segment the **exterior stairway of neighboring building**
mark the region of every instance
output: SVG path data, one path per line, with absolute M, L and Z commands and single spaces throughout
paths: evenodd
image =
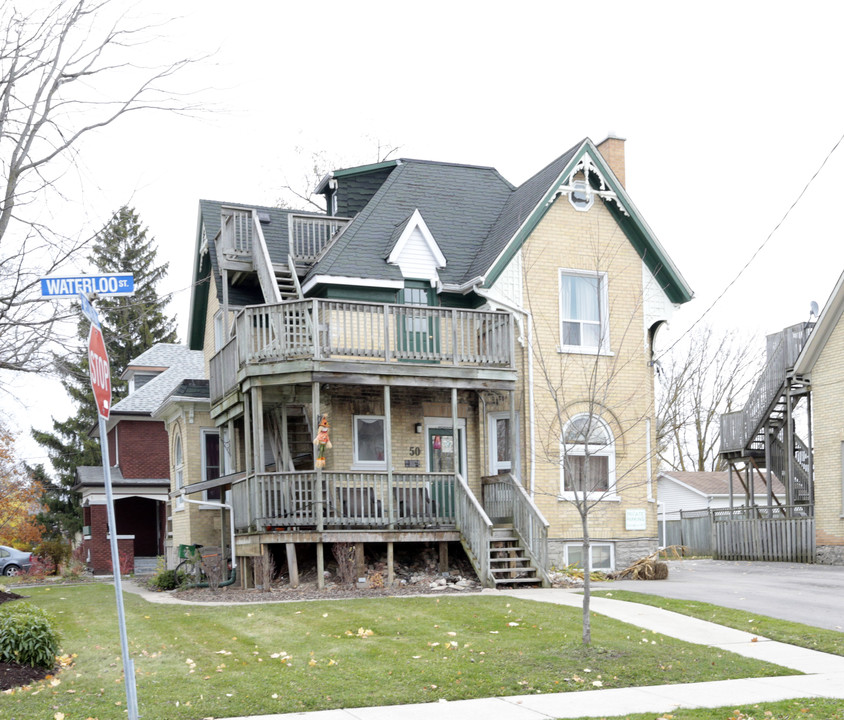
M 807 383 L 793 372 L 794 365 L 812 329 L 813 324 L 801 323 L 767 337 L 767 353 L 766 364 L 744 407 L 741 411 L 721 415 L 721 457 L 734 467 L 750 462 L 757 468 L 766 468 L 769 462 L 772 472 L 790 492 L 785 504 L 792 506 L 810 506 L 812 502 L 812 481 L 810 471 L 810 450 L 794 430 L 793 414 L 796 406 L 809 390 Z M 790 460 L 788 449 L 790 444 L 793 451 Z
M 521 543 L 520 539 L 511 524 L 498 524 L 493 527 L 489 550 L 489 564 L 490 574 L 496 585 L 523 584 L 542 585 L 543 580 Z

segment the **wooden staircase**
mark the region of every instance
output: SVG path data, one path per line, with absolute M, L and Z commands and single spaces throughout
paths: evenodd
M 543 579 L 522 545 L 521 541 L 512 524 L 493 525 L 489 546 L 489 573 L 496 586 L 515 584 L 524 585 L 543 585 Z
M 294 275 L 289 265 L 281 266 L 276 264 L 273 269 L 276 281 L 282 301 L 302 299 L 301 297 L 297 279 Z

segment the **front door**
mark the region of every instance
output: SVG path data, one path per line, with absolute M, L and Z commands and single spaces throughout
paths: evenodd
M 452 428 L 429 427 L 427 448 L 429 472 L 455 473 L 465 479 L 463 464 L 463 428 L 458 428 L 458 435 L 457 442 L 455 442 Z

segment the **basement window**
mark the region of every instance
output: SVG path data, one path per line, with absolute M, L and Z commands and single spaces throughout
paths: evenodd
M 599 543 L 593 542 L 590 547 L 591 565 L 591 570 L 610 571 L 614 569 L 614 547 L 612 543 Z M 583 568 L 583 550 L 582 543 L 565 544 L 565 562 L 567 566 L 573 565 L 579 568 Z

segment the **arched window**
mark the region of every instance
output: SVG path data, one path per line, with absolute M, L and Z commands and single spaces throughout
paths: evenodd
M 574 497 L 576 492 L 580 498 L 585 491 L 588 497 L 614 494 L 615 482 L 615 448 L 613 436 L 607 424 L 596 415 L 582 414 L 574 417 L 565 426 L 562 441 L 562 491 L 564 496 Z
M 175 489 L 177 492 L 181 490 L 184 484 L 184 470 L 182 444 L 180 435 L 177 435 L 174 444 L 174 467 Z M 184 499 L 180 494 L 175 497 L 175 509 L 181 509 L 184 507 Z

